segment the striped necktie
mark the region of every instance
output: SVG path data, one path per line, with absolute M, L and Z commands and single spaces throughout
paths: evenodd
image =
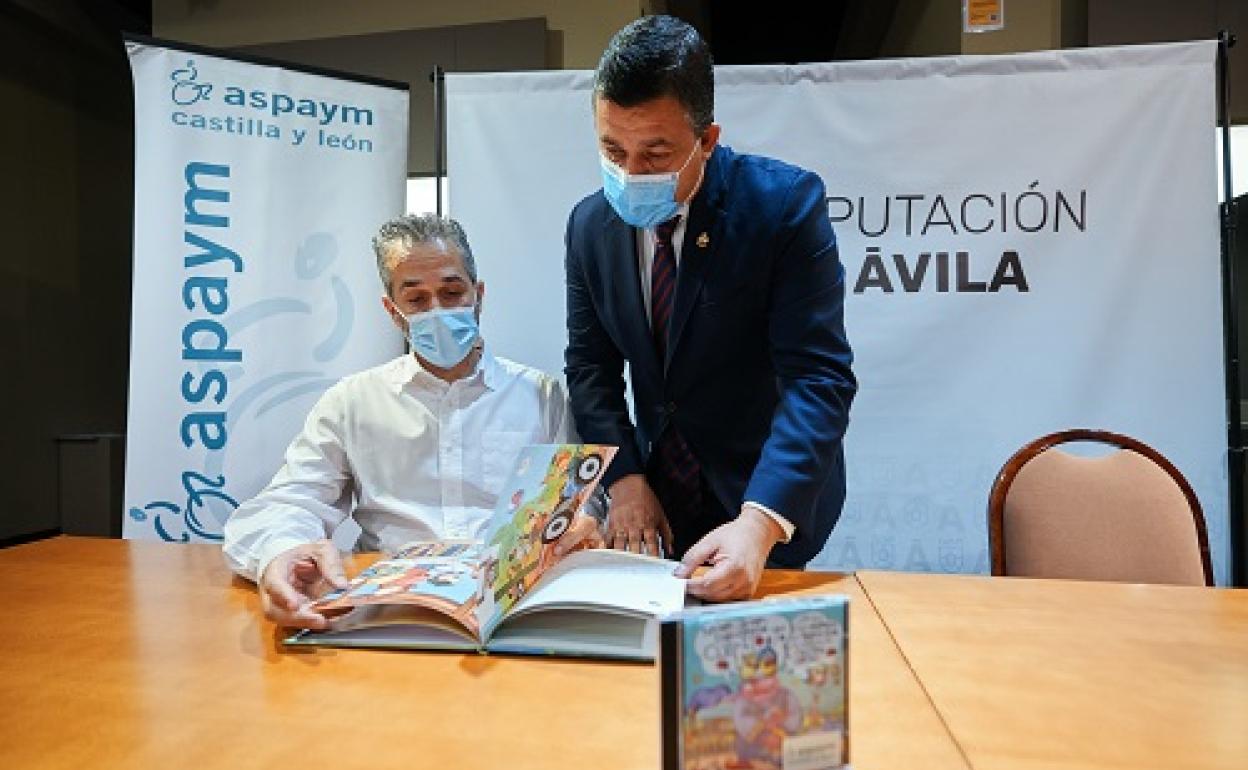
M 651 327 L 661 364 L 665 359 L 668 332 L 677 278 L 677 267 L 672 239 L 680 219 L 679 215 L 656 226 L 656 238 L 651 276 Z
M 652 486 L 673 526 L 680 530 L 677 518 L 686 520 L 697 517 L 701 511 L 701 466 L 674 423 L 676 406 L 673 402 L 663 405 L 669 422 L 653 446 L 650 463 Z M 680 215 L 656 226 L 656 238 L 651 277 L 651 327 L 661 367 L 666 359 L 669 329 L 678 273 L 672 237 L 680 219 Z

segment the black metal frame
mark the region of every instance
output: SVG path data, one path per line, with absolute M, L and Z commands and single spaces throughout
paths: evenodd
M 1219 35 L 1216 66 L 1218 120 L 1221 130 L 1223 173 L 1223 202 L 1220 207 L 1225 369 L 1228 460 L 1228 494 L 1229 542 L 1231 554 L 1231 585 L 1248 587 L 1248 545 L 1243 541 L 1248 524 L 1245 520 L 1244 493 L 1244 467 L 1245 449 L 1242 436 L 1239 367 L 1239 335 L 1237 311 L 1237 279 L 1234 262 L 1236 233 L 1235 214 L 1236 204 L 1233 193 L 1230 134 L 1230 114 L 1229 49 L 1235 45 L 1236 38 L 1224 29 Z
M 209 56 L 265 66 L 272 66 L 292 71 L 406 91 L 411 90 L 408 83 L 322 67 L 291 62 L 222 48 L 217 48 L 126 32 L 122 32 L 123 41 L 137 43 L 143 45 L 172 49 L 194 54 Z
M 446 174 L 445 163 L 445 70 L 439 65 L 435 65 L 430 77 L 433 84 L 434 106 L 434 172 L 436 192 L 436 203 L 435 212 L 440 218 L 444 213 L 444 207 L 442 195 L 442 181 Z

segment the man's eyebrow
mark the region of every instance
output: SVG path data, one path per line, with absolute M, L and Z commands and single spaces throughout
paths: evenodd
M 659 137 L 642 142 L 641 149 L 666 149 L 674 147 L 676 144 L 665 138 Z M 600 143 L 611 149 L 620 149 L 620 145 L 614 140 L 604 135 L 600 137 Z
M 441 278 L 441 283 L 445 284 L 449 283 L 466 284 L 467 282 L 462 276 L 456 275 L 446 275 Z M 413 277 L 402 280 L 400 287 L 408 287 L 420 285 L 424 282 L 419 277 Z

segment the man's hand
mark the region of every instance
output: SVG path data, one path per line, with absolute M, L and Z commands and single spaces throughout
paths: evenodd
M 560 558 L 575 550 L 604 547 L 604 540 L 597 519 L 579 511 L 568 530 L 555 544 L 555 557 Z
M 322 630 L 328 627 L 329 617 L 310 608 L 312 602 L 331 589 L 346 589 L 348 585 L 337 549 L 328 539 L 297 546 L 281 553 L 268 564 L 260 578 L 259 587 L 265 617 L 281 626 Z
M 707 601 L 724 601 L 750 599 L 756 590 L 768 556 L 773 546 L 783 538 L 785 532 L 774 519 L 752 506 L 744 506 L 737 518 L 714 529 L 689 549 L 675 573 L 677 577 L 690 577 L 696 568 L 705 564 L 712 565 L 709 570 L 697 577 L 692 577 L 688 584 L 688 592 Z
M 642 474 L 632 474 L 621 477 L 610 488 L 611 503 L 607 523 L 606 545 L 611 548 L 658 556 L 664 555 L 659 544 L 669 551 L 672 547 L 673 536 L 661 505 Z

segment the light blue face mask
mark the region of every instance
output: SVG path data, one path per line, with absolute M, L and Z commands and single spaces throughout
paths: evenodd
M 630 174 L 600 154 L 604 195 L 617 213 L 626 223 L 638 228 L 651 228 L 676 216 L 680 204 L 675 199 L 679 175 L 697 152 L 700 145 L 696 144 L 680 170 L 655 174 Z
M 441 369 L 449 369 L 463 361 L 472 349 L 479 337 L 479 331 L 474 306 L 436 309 L 407 316 L 410 343 L 414 351 L 425 360 Z

